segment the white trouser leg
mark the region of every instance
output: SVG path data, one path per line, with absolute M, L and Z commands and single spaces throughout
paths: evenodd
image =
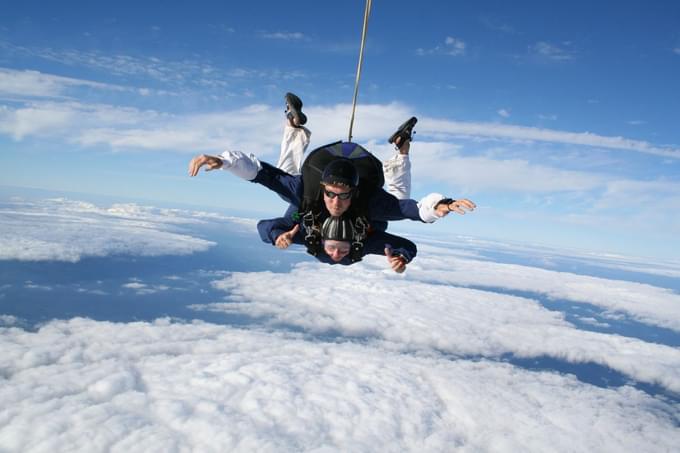
M 310 141 L 311 131 L 304 127 L 293 127 L 286 123 L 284 129 L 279 160 L 277 164 L 278 168 L 292 175 L 299 175 L 301 172 L 301 168 L 304 158 L 305 153 Z
M 397 153 L 395 156 L 383 162 L 383 168 L 385 179 L 385 190 L 399 199 L 409 199 L 411 190 L 411 165 L 408 154 L 403 154 Z

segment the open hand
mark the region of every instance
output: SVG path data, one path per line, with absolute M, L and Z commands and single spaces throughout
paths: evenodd
M 452 201 L 450 204 L 442 203 L 438 204 L 435 209 L 439 218 L 447 215 L 451 212 L 455 212 L 461 215 L 465 215 L 466 211 L 473 211 L 476 207 L 475 203 L 468 199 L 460 199 Z
M 189 166 L 189 175 L 193 177 L 197 175 L 199 171 L 202 166 L 206 166 L 206 171 L 209 171 L 221 168 L 222 166 L 222 160 L 218 157 L 207 155 L 200 155 L 195 157 L 190 161 Z

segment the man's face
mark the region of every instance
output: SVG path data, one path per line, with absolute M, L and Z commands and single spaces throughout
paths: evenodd
M 351 193 L 351 189 L 347 186 L 334 184 L 327 184 L 322 186 L 324 194 L 324 201 L 326 208 L 332 217 L 333 216 L 338 217 L 345 213 L 351 204 L 351 197 L 344 200 L 339 197 L 343 194 Z M 327 195 L 331 192 L 331 196 Z
M 325 253 L 334 261 L 337 262 L 341 261 L 342 259 L 350 253 L 350 244 L 348 241 L 324 240 L 323 244 Z

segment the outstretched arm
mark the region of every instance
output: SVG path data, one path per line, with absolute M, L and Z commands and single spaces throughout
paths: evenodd
M 431 193 L 425 197 L 418 203 L 420 216 L 423 222 L 432 223 L 442 217 L 446 216 L 451 212 L 455 212 L 464 216 L 466 210 L 471 211 L 475 209 L 476 205 L 471 200 L 465 199 L 455 200 L 445 197 L 441 194 L 437 193 Z
M 194 157 L 189 164 L 189 176 L 196 176 L 199 172 L 201 167 L 206 167 L 206 171 L 209 171 L 221 168 L 228 171 L 241 178 L 248 180 L 253 180 L 262 168 L 262 164 L 253 154 L 247 155 L 239 151 L 232 151 L 226 150 L 220 156 L 204 155 L 204 154 Z
M 418 202 L 412 199 L 398 199 L 380 188 L 370 199 L 368 207 L 369 211 L 369 216 L 370 220 L 390 221 L 407 219 L 431 223 L 446 215 L 450 212 L 455 212 L 459 214 L 465 214 L 465 210 L 472 211 L 476 206 L 473 202 L 467 199 L 454 200 L 446 197 L 438 193 L 431 193 Z
M 239 151 L 225 151 L 220 156 L 200 155 L 192 159 L 189 164 L 189 176 L 196 176 L 203 166 L 207 172 L 220 168 L 226 170 L 243 179 L 263 185 L 281 196 L 284 200 L 297 206 L 301 204 L 303 189 L 301 177 L 291 175 L 265 162 L 262 162 L 252 154 L 247 155 Z

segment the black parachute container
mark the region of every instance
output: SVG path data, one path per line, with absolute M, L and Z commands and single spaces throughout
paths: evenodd
M 323 171 L 330 162 L 339 159 L 349 159 L 355 167 L 360 178 L 358 192 L 354 194 L 352 204 L 355 212 L 363 214 L 368 200 L 374 191 L 384 185 L 384 175 L 381 161 L 363 147 L 353 142 L 335 142 L 315 149 L 309 153 L 302 166 L 301 170 L 304 188 L 304 194 L 301 212 L 320 209 L 319 203 L 322 201 L 321 182 Z

